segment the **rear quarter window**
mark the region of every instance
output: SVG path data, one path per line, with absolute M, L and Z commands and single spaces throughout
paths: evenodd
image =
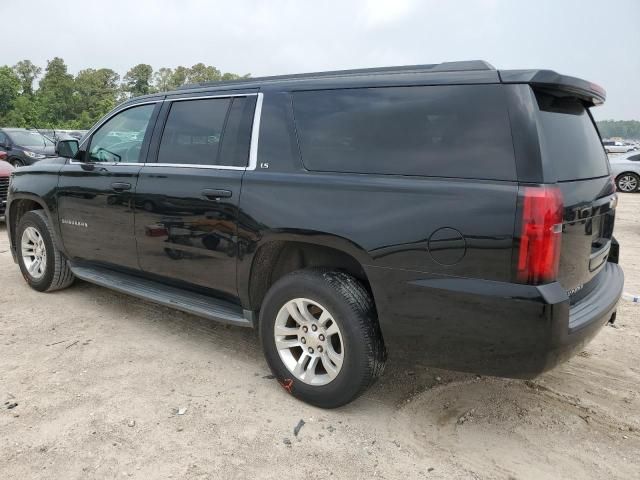
M 303 162 L 307 170 L 320 171 L 509 180 L 516 180 L 513 147 L 504 93 L 500 85 L 466 85 L 368 88 L 294 92 L 294 113 Z
M 553 170 L 558 181 L 567 181 L 601 177 L 609 174 L 608 161 L 607 156 L 597 129 L 587 108 L 577 99 L 569 97 L 557 97 L 547 93 L 536 92 L 536 97 L 539 109 L 539 118 L 541 146 L 546 165 L 550 165 Z

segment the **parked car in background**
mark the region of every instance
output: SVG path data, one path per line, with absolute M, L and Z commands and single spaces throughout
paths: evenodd
M 615 180 L 616 186 L 620 192 L 636 192 L 640 190 L 640 154 L 634 151 L 629 153 L 610 157 L 611 172 Z
M 7 161 L 15 167 L 19 167 L 32 164 L 43 159 L 56 156 L 55 151 L 55 145 L 53 141 L 35 130 L 31 130 L 19 128 L 2 128 L 0 131 L 0 151 L 7 153 Z
M 11 181 L 6 222 L 12 253 L 28 285 L 41 292 L 67 288 L 78 278 L 217 321 L 258 329 L 266 359 L 275 377 L 288 393 L 319 407 L 338 407 L 358 397 L 383 371 L 387 348 L 412 355 L 419 364 L 500 376 L 532 377 L 571 357 L 613 319 L 624 284 L 613 230 L 617 198 L 606 155 L 588 107 L 604 103 L 605 91 L 590 82 L 544 70 L 497 70 L 486 63 L 478 61 L 307 74 L 209 84 L 127 100 L 103 118 L 81 141 L 63 140 L 56 145 L 61 157 L 16 170 Z
M 0 218 L 5 216 L 5 212 L 6 204 L 9 184 L 9 180 L 10 176 L 14 169 L 10 164 L 5 161 L 6 157 L 6 152 L 0 152 Z
M 603 141 L 603 144 L 607 153 L 626 153 L 634 150 L 635 146 L 623 142 L 615 141 Z

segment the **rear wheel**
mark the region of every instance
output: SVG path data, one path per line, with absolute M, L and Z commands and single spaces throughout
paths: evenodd
M 276 282 L 266 295 L 260 315 L 260 335 L 268 364 L 281 385 L 294 396 L 310 404 L 325 408 L 335 408 L 354 400 L 382 373 L 386 356 L 385 348 L 378 324 L 372 299 L 361 283 L 351 276 L 341 272 L 320 270 L 302 270 L 287 275 Z
M 24 278 L 31 287 L 39 291 L 52 291 L 66 288 L 74 282 L 74 276 L 67 264 L 66 259 L 56 247 L 53 240 L 53 234 L 46 214 L 41 210 L 28 212 L 21 218 L 16 231 L 16 243 L 18 255 L 18 262 Z
M 618 190 L 624 192 L 629 193 L 638 191 L 640 184 L 640 178 L 637 174 L 630 172 L 619 175 L 616 180 L 616 183 Z

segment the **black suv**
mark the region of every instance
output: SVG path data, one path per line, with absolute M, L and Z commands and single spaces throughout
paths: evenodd
M 32 164 L 40 160 L 48 158 L 56 157 L 54 142 L 37 131 L 18 128 L 2 128 L 0 131 L 0 151 L 7 153 L 7 160 L 15 167 L 19 167 Z
M 93 127 L 80 144 L 72 140 L 58 142 L 58 153 L 71 157 L 44 161 L 13 173 L 8 202 L 8 227 L 12 251 L 28 283 L 39 291 L 65 288 L 78 278 L 218 321 L 258 329 L 269 366 L 286 391 L 316 406 L 335 407 L 353 400 L 381 374 L 389 349 L 414 350 L 418 364 L 511 377 L 532 377 L 570 357 L 614 317 L 624 281 L 613 231 L 617 199 L 606 156 L 589 108 L 604 101 L 606 93 L 593 83 L 543 70 L 498 71 L 483 61 L 330 72 L 216 83 L 133 99 L 122 104 Z

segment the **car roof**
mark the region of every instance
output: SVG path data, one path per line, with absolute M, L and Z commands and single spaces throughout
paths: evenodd
M 471 60 L 430 64 L 397 66 L 318 72 L 250 78 L 228 81 L 209 82 L 192 85 L 187 85 L 172 91 L 151 94 L 126 100 L 118 107 L 127 106 L 144 101 L 161 100 L 166 96 L 231 91 L 237 92 L 278 90 L 283 91 L 397 86 L 512 83 L 529 84 L 540 88 L 555 90 L 577 97 L 593 105 L 602 104 L 606 98 L 606 93 L 602 87 L 581 79 L 560 74 L 554 71 L 538 69 L 522 70 L 498 70 L 489 63 L 482 60 Z

